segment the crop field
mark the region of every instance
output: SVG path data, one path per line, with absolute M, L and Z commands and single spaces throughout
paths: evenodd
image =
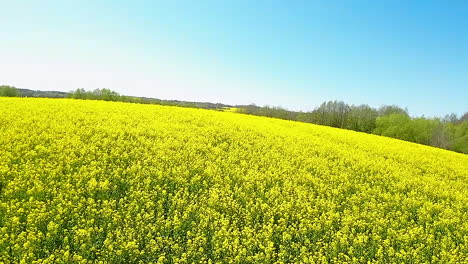
M 316 125 L 224 112 L 164 106 L 61 99 L 0 98 L 0 263 L 468 263 L 468 156 L 461 154 L 393 139 Z

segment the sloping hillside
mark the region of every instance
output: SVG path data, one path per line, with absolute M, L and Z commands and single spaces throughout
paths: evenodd
M 93 263 L 97 260 L 112 263 L 324 263 L 332 262 L 383 263 L 465 263 L 468 259 L 468 156 L 439 149 L 372 135 L 302 123 L 223 112 L 164 106 L 63 99 L 0 98 L 0 262 L 13 263 L 47 260 L 41 263 Z

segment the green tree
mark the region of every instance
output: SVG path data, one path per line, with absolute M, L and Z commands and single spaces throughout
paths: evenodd
M 376 119 L 379 113 L 375 109 L 367 105 L 360 105 L 358 106 L 352 106 L 351 105 L 347 123 L 348 125 L 346 128 L 356 131 L 371 133 L 375 129 L 376 125 Z
M 436 147 L 447 149 L 451 149 L 451 140 L 449 126 L 454 124 L 441 121 L 437 119 L 433 121 L 435 122 L 430 141 L 429 145 Z
M 430 119 L 427 119 L 423 117 L 419 117 L 421 118 L 415 118 L 410 121 L 409 125 L 412 133 L 411 137 L 407 140 L 418 143 L 428 145 L 430 145 L 433 134 L 436 127 L 437 129 L 438 122 L 434 120 Z
M 119 101 L 120 97 L 120 95 L 116 92 L 109 89 L 103 88 L 105 89 L 95 89 L 92 93 L 96 96 L 96 100 L 97 99 L 108 101 Z
M 393 114 L 381 116 L 376 119 L 376 127 L 373 133 L 379 135 L 406 140 L 411 137 L 410 128 L 409 124 L 411 120 L 408 116 L 398 113 Z
M 428 145 L 430 145 L 431 141 L 433 138 L 434 132 L 438 125 L 437 120 L 427 119 L 423 117 L 411 119 L 410 117 L 403 113 L 396 113 L 392 114 L 378 117 L 376 121 L 376 127 L 374 130 L 374 134 L 386 136 L 413 142 Z
M 9 97 L 21 97 L 21 92 L 16 87 L 3 85 L 1 86 L 0 87 L 0 96 Z
M 464 122 L 454 126 L 453 134 L 452 149 L 453 150 L 458 152 L 467 153 L 468 155 L 468 121 L 464 121 Z
M 459 124 L 460 123 L 467 121 L 468 121 L 468 112 L 467 112 L 463 114 L 458 120 Z
M 350 106 L 341 101 L 330 101 L 322 103 L 318 108 L 313 111 L 314 115 L 315 123 L 334 127 L 343 128 L 347 126 L 348 117 L 350 110 Z
M 70 98 L 79 99 L 87 99 L 87 93 L 84 89 L 80 88 L 76 89 L 75 91 L 71 92 L 70 92 L 69 96 Z
M 385 116 L 393 114 L 400 114 L 409 117 L 408 110 L 395 105 L 384 105 L 379 108 L 378 111 L 379 116 Z
M 87 91 L 81 88 L 70 93 L 69 97 L 71 98 L 78 99 L 91 99 L 95 100 L 116 101 L 122 101 L 122 99 L 120 95 L 116 92 L 109 89 L 96 89 L 92 91 Z

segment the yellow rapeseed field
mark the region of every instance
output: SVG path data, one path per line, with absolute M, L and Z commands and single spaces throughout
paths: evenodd
M 468 263 L 468 156 L 430 147 L 372 135 L 302 123 L 216 111 L 151 105 L 58 99 L 0 98 L 0 263 Z

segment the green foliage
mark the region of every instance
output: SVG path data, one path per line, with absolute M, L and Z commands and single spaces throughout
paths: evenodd
M 308 113 L 302 113 L 298 120 L 317 124 L 335 127 L 342 128 L 346 128 L 351 111 L 351 107 L 341 101 L 329 101 L 323 103 L 313 111 Z
M 400 114 L 409 117 L 409 115 L 407 109 L 402 109 L 401 107 L 394 105 L 383 105 L 385 106 L 381 106 L 378 110 L 379 116 L 385 116 L 393 114 Z
M 71 92 L 69 96 L 70 98 L 79 99 L 90 99 L 94 100 L 115 101 L 122 101 L 122 97 L 116 92 L 109 89 L 96 89 L 92 91 L 86 91 L 83 89 L 78 89 L 73 92 Z
M 465 121 L 456 126 L 454 126 L 453 137 L 452 149 L 455 151 L 464 153 L 468 153 L 468 121 Z
M 408 116 L 404 114 L 400 113 L 395 113 L 386 116 L 382 116 L 377 118 L 376 123 L 376 127 L 374 130 L 374 134 L 391 137 L 413 142 L 422 144 L 429 145 L 432 137 L 434 133 L 434 129 L 438 126 L 438 121 L 422 118 L 416 118 L 412 119 Z
M 409 124 L 411 120 L 409 117 L 402 114 L 393 114 L 387 115 L 385 116 L 381 116 L 376 119 L 376 127 L 373 132 L 375 134 L 404 140 L 408 140 L 412 135 Z
M 261 116 L 276 118 L 288 120 L 296 120 L 296 117 L 297 113 L 292 111 L 289 111 L 281 107 L 274 107 L 268 106 L 260 107 L 253 104 L 249 105 L 236 107 L 236 112 L 246 114 Z
M 16 87 L 3 85 L 1 86 L 0 87 L 0 96 L 7 97 L 21 97 L 21 93 Z
M 367 105 L 362 105 L 358 106 L 351 106 L 346 128 L 352 130 L 362 132 L 371 133 L 375 129 L 376 125 L 376 119 L 379 113 L 375 109 Z
M 435 120 L 427 119 L 422 117 L 420 118 L 415 118 L 411 120 L 410 125 L 413 132 L 413 137 L 410 141 L 416 142 L 421 144 L 428 145 L 430 144 L 432 136 L 433 136 L 434 130 L 437 126 L 437 121 Z

